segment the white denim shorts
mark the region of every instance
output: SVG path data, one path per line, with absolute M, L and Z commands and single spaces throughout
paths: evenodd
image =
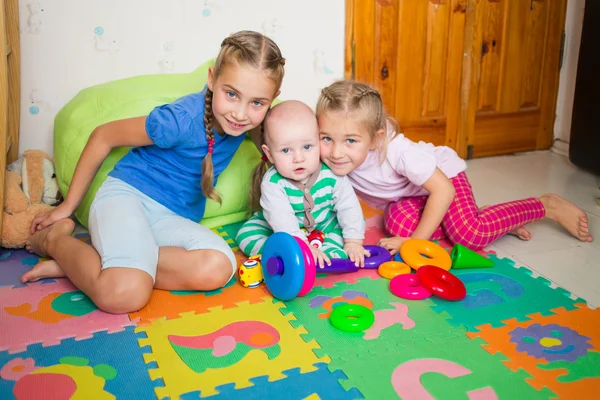
M 102 259 L 102 269 L 113 267 L 127 267 L 143 270 L 155 279 L 158 262 L 159 248 L 165 246 L 179 247 L 189 250 L 218 250 L 225 254 L 232 263 L 232 278 L 238 265 L 232 250 L 222 237 L 204 226 L 178 215 L 125 182 L 109 176 L 98 190 L 90 209 L 88 225 L 92 243 Z

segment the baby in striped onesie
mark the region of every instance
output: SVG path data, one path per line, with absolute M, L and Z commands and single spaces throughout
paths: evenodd
M 239 230 L 236 240 L 241 250 L 248 256 L 260 254 L 267 238 L 274 232 L 285 232 L 307 241 L 307 235 L 316 230 L 323 231 L 325 238 L 321 250 L 309 245 L 320 268 L 332 258 L 350 258 L 357 266 L 364 267 L 364 257 L 370 254 L 363 247 L 365 223 L 359 201 L 347 176 L 337 176 L 320 160 L 319 139 L 319 130 L 315 114 L 307 105 L 297 101 L 285 101 L 273 107 L 264 119 L 263 142 L 261 147 L 265 154 L 255 173 L 254 185 L 251 195 L 253 207 L 263 209 L 254 214 Z M 267 160 L 274 165 L 266 170 Z

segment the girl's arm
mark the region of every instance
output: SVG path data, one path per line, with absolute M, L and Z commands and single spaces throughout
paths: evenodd
M 116 147 L 132 147 L 145 146 L 153 144 L 146 131 L 146 116 L 109 122 L 96 128 L 92 133 L 78 161 L 66 199 L 57 208 L 50 212 L 38 215 L 32 222 L 31 231 L 44 229 L 60 219 L 70 217 L 80 203 L 89 187 L 99 168 L 112 149 Z
M 74 211 L 79 205 L 101 165 L 114 147 L 136 147 L 154 144 L 146 132 L 145 121 L 146 123 L 146 116 L 114 121 L 97 127 L 92 133 L 85 147 L 77 164 L 74 174 L 65 202 L 68 208 Z
M 429 240 L 441 222 L 447 212 L 455 194 L 455 188 L 447 177 L 436 167 L 434 174 L 421 186 L 430 193 L 427 200 L 420 222 L 410 238 L 406 237 L 397 237 L 383 238 L 379 240 L 378 245 L 388 249 L 392 255 L 398 252 L 402 244 L 407 240 L 411 238 L 419 238 Z
M 429 194 L 420 222 L 411 237 L 429 240 L 441 222 L 447 212 L 452 201 L 455 195 L 455 188 L 451 182 L 438 167 L 432 176 L 421 186 L 430 193 Z

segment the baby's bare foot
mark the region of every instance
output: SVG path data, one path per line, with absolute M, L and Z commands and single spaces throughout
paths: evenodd
M 22 283 L 33 282 L 43 278 L 54 278 L 65 277 L 66 275 L 55 260 L 48 260 L 40 262 L 36 265 L 29 271 L 22 275 L 20 279 Z
M 75 228 L 75 223 L 69 219 L 63 219 L 44 229 L 35 233 L 27 240 L 26 245 L 27 250 L 36 254 L 41 257 L 47 257 L 47 249 L 48 239 L 60 235 L 66 235 L 70 236 L 73 232 Z
M 586 213 L 570 202 L 555 194 L 546 194 L 540 197 L 540 201 L 543 203 L 546 213 L 546 217 L 552 219 L 558 223 L 576 238 L 584 242 L 591 242 L 593 239 L 589 232 L 588 219 Z

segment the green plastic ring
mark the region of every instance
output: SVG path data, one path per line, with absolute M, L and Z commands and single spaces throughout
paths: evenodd
M 366 330 L 373 325 L 375 319 L 373 311 L 363 305 L 355 304 L 345 304 L 334 308 L 330 315 L 330 320 L 334 327 L 341 330 L 349 332 L 357 332 Z

